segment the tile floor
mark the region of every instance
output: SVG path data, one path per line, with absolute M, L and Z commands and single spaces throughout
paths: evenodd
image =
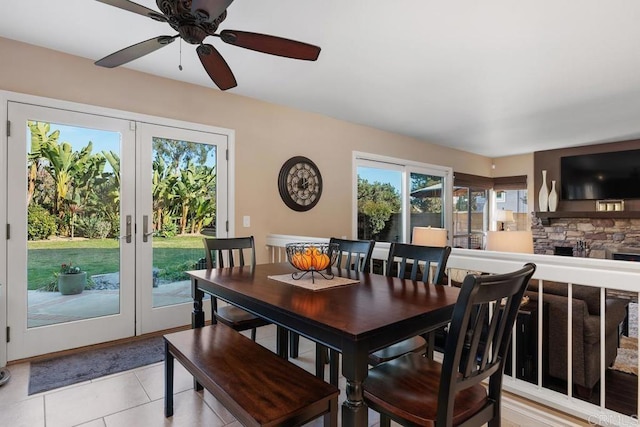
M 172 426 L 176 427 L 213 426 L 239 427 L 240 423 L 207 392 L 194 392 L 192 378 L 177 362 L 175 377 L 174 417 L 164 419 L 163 410 L 164 381 L 163 364 L 159 363 L 42 393 L 28 396 L 29 363 L 9 365 L 11 380 L 0 389 L 0 426 L 13 427 L 60 427 L 67 426 L 100 427 Z M 292 361 L 310 371 L 314 372 L 314 344 L 301 337 L 299 358 Z M 275 350 L 275 326 L 259 328 L 257 341 L 271 350 Z M 369 419 L 372 426 L 378 425 L 378 414 L 370 410 Z M 341 378 L 340 387 L 342 391 L 339 401 L 344 400 L 344 379 Z M 517 424 L 504 420 L 503 427 L 517 427 Z M 321 418 L 309 425 L 322 426 Z

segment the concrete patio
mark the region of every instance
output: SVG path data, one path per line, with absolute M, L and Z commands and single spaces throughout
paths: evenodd
M 58 292 L 28 291 L 28 324 L 29 328 L 116 314 L 119 312 L 120 293 L 118 288 L 109 290 L 84 290 L 81 294 L 73 295 L 63 295 Z M 189 280 L 169 283 L 161 283 L 156 287 L 152 288 L 153 296 L 153 306 L 158 307 L 181 303 L 192 302 Z

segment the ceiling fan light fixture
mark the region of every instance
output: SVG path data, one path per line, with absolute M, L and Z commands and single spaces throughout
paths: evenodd
M 306 43 L 265 34 L 234 30 L 224 30 L 217 34 L 218 26 L 227 18 L 227 8 L 234 0 L 155 0 L 160 13 L 129 0 L 95 0 L 102 3 L 168 23 L 178 34 L 171 36 L 160 36 L 135 44 L 111 54 L 95 62 L 99 66 L 110 68 L 116 67 L 137 59 L 171 43 L 175 38 L 180 37 L 186 42 L 197 46 L 196 50 L 203 66 L 214 83 L 222 90 L 227 90 L 237 85 L 234 75 L 224 59 L 214 46 L 202 43 L 207 36 L 219 37 L 225 43 L 247 49 L 278 56 L 295 59 L 315 61 L 320 53 L 320 48 Z
M 194 44 L 201 44 L 204 39 L 208 34 L 200 26 L 196 25 L 183 25 L 177 28 L 180 35 L 187 43 Z
M 205 11 L 201 9 L 199 9 L 193 12 L 193 13 L 197 20 L 198 19 L 200 21 L 208 21 L 210 17 L 209 18 L 209 14 Z

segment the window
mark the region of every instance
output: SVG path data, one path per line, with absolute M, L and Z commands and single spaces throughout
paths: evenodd
M 507 210 L 512 211 L 514 220 L 513 222 L 505 223 L 505 229 L 514 230 L 527 230 L 527 226 L 529 219 L 527 199 L 527 190 L 526 189 L 510 190 L 496 191 L 496 210 Z
M 490 178 L 456 172 L 454 179 L 453 202 L 453 237 L 452 246 L 461 248 L 484 249 L 484 237 L 490 223 L 496 225 L 496 211 L 501 210 L 512 211 L 514 220 L 504 222 L 505 229 L 518 230 L 528 230 L 527 185 L 527 175 Z
M 514 220 L 504 223 L 505 229 L 514 230 L 527 230 L 529 227 L 529 212 L 527 196 L 527 178 L 525 174 L 521 176 L 497 177 L 493 179 L 493 189 L 495 192 L 495 205 L 492 211 L 494 214 L 498 210 L 507 210 L 512 212 Z
M 354 153 L 354 183 L 356 199 L 354 209 L 354 227 L 358 239 L 370 239 L 380 242 L 411 242 L 411 229 L 416 226 L 429 226 L 445 228 L 449 221 L 450 215 L 447 203 L 449 199 L 452 172 L 450 168 L 361 153 Z
M 484 235 L 487 228 L 488 219 L 487 214 L 487 202 L 488 190 L 483 188 L 465 187 L 461 187 L 455 186 L 453 196 L 453 239 L 452 246 L 455 247 L 471 249 L 479 249 L 483 248 L 484 242 Z

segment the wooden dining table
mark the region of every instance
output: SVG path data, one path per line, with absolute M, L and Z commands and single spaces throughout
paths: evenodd
M 427 332 L 445 324 L 450 320 L 459 291 L 456 287 L 429 284 L 375 274 L 333 269 L 332 273 L 338 277 L 353 279 L 356 283 L 319 290 L 312 290 L 275 280 L 268 277 L 292 273 L 296 270 L 289 263 L 274 263 L 251 266 L 189 271 L 191 279 L 194 307 L 192 315 L 192 327 L 204 327 L 203 296 L 208 294 L 238 306 L 277 325 L 277 353 L 287 358 L 287 331 L 293 331 L 314 341 L 342 353 L 342 374 L 346 380 L 345 400 L 342 405 L 342 426 L 368 426 L 367 408 L 363 398 L 363 383 L 368 373 L 368 353 L 375 351 L 416 335 Z

